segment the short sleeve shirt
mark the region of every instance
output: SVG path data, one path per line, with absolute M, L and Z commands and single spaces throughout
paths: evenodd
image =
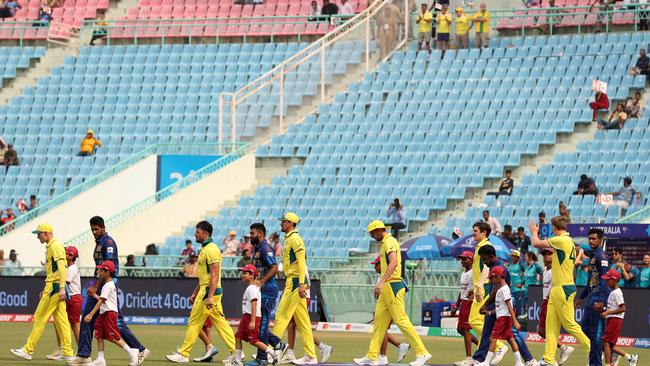
M 437 26 L 437 32 L 440 33 L 450 33 L 450 27 L 452 19 L 452 15 L 448 13 L 445 14 L 439 13 L 436 18 Z
M 464 14 L 456 18 L 456 34 L 459 35 L 463 35 L 468 33 L 469 29 L 469 18 Z
M 285 239 L 283 251 L 283 267 L 286 278 L 299 277 L 299 269 L 297 259 L 297 254 L 301 251 L 305 251 L 305 245 L 303 240 L 300 236 L 297 230 L 293 230 L 285 235 Z
M 65 250 L 62 244 L 58 239 L 54 238 L 46 245 L 46 282 L 59 282 L 61 278 L 59 277 L 60 273 L 57 261 L 61 260 L 66 261 Z
M 389 254 L 393 252 L 396 253 L 397 265 L 394 271 L 389 278 L 387 282 L 396 282 L 402 280 L 401 275 L 402 270 L 401 255 L 399 244 L 395 238 L 391 234 L 387 234 L 383 239 L 380 244 L 380 258 L 381 272 L 382 278 L 386 271 L 388 264 L 388 259 Z
M 639 287 L 644 288 L 650 288 L 650 267 L 645 267 L 641 269 L 639 276 L 640 280 Z
M 96 240 L 96 246 L 93 255 L 94 260 L 96 265 L 98 265 L 105 261 L 109 260 L 113 262 L 115 266 L 115 273 L 113 276 L 114 279 L 118 277 L 119 273 L 119 269 L 118 250 L 117 246 L 113 238 L 106 233 L 105 233 Z
M 469 270 L 462 273 L 460 279 L 460 296 L 461 300 L 469 300 L 469 292 L 474 289 L 473 288 L 472 275 L 472 270 Z
M 569 233 L 562 233 L 564 234 L 547 239 L 551 247 L 554 248 L 554 253 L 552 259 L 552 278 L 554 287 L 575 284 L 573 275 L 574 263 L 576 255 L 574 242 L 568 234 Z
M 266 276 L 272 266 L 277 264 L 274 251 L 270 246 L 266 240 L 254 247 L 253 258 L 253 262 L 258 270 L 260 278 Z M 278 295 L 278 286 L 275 277 L 271 277 L 262 287 L 261 290 L 263 298 L 276 298 Z
M 545 300 L 549 298 L 550 292 L 552 285 L 552 271 L 550 270 L 545 270 L 543 276 L 543 299 Z
M 539 285 L 544 271 L 542 267 L 538 263 L 534 262 L 533 264 L 529 266 L 527 265 L 524 271 L 524 281 L 526 289 L 530 285 Z
M 506 302 L 511 299 L 511 294 L 510 289 L 508 285 L 503 285 L 497 291 L 495 301 L 495 306 L 496 314 L 497 318 L 504 317 L 509 317 L 510 315 Z
M 66 279 L 67 285 L 68 295 L 71 296 L 81 294 L 81 285 L 80 272 L 76 264 L 71 264 L 68 268 Z
M 611 292 L 608 298 L 607 305 L 607 310 L 613 310 L 618 309 L 621 305 L 625 303 L 622 291 L 620 288 L 617 288 Z M 618 314 L 607 315 L 607 318 L 618 318 L 623 319 L 625 312 Z
M 480 248 L 486 245 L 491 245 L 487 238 L 477 244 L 475 250 L 474 254 L 472 270 L 473 278 L 473 286 L 477 286 L 480 280 L 481 274 L 483 270 L 484 265 L 478 254 Z
M 222 257 L 221 252 L 215 243 L 211 239 L 206 242 L 202 243 L 201 242 L 202 248 L 199 253 L 199 256 L 197 261 L 198 265 L 198 271 L 199 286 L 210 286 L 210 265 L 217 263 L 222 263 Z M 220 279 L 217 284 L 217 288 L 221 287 L 220 284 Z
M 100 307 L 100 314 L 110 311 L 118 312 L 117 297 L 117 290 L 114 281 L 107 281 L 102 287 L 101 291 L 100 298 L 104 300 L 104 302 Z
M 418 24 L 418 32 L 421 33 L 426 33 L 431 32 L 432 27 L 431 22 L 433 20 L 433 16 L 431 12 L 428 11 L 423 14 L 419 12 L 418 17 L 420 20 Z
M 490 12 L 486 10 L 487 11 L 483 12 L 479 11 L 473 18 L 476 22 L 476 33 L 482 33 L 489 32 Z M 484 20 L 482 21 L 478 21 L 479 16 L 484 18 Z
M 243 296 L 242 303 L 242 314 L 252 314 L 252 301 L 256 299 L 256 317 L 261 317 L 261 291 L 259 287 L 255 285 L 251 284 L 246 289 Z
M 511 263 L 508 268 L 510 273 L 511 278 L 512 292 L 518 292 L 524 290 L 524 282 L 523 269 L 520 263 L 513 264 Z M 516 284 L 521 284 L 521 287 L 517 287 Z

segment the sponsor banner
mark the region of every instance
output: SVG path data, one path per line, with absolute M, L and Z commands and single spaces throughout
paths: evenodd
M 635 348 L 650 348 L 650 338 L 637 338 L 634 345 Z
M 622 347 L 631 347 L 644 348 L 642 347 L 636 346 L 637 338 L 620 337 L 617 342 L 617 346 Z M 566 334 L 560 334 L 559 340 L 561 344 L 569 344 L 574 345 L 578 344 L 577 340 L 573 336 Z M 525 338 L 526 342 L 539 343 L 543 343 L 545 342 L 544 338 L 543 338 L 536 333 L 528 333 Z M 650 342 L 648 342 L 648 348 L 650 348 Z
M 187 176 L 217 160 L 221 156 L 207 155 L 160 155 L 158 158 L 158 171 L 157 192 L 181 180 Z
M 590 229 L 595 228 L 603 230 L 605 235 L 608 239 L 619 238 L 646 238 L 650 236 L 650 225 L 646 224 L 569 224 L 567 229 L 572 237 L 587 237 Z

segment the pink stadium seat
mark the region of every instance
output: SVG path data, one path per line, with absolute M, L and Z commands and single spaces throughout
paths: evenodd
M 196 17 L 199 18 L 207 18 L 208 10 L 208 9 L 207 5 L 198 5 L 196 9 Z
M 197 10 L 195 6 L 186 6 L 183 11 L 183 18 L 188 18 L 186 19 L 195 18 L 198 16 L 196 16 Z
M 217 18 L 219 13 L 218 14 L 219 9 L 215 7 L 208 7 L 207 14 L 207 18 Z

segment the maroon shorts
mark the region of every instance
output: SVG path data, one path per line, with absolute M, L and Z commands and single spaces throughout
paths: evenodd
M 491 338 L 494 338 L 500 340 L 506 340 L 513 339 L 514 337 L 512 330 L 513 323 L 512 318 L 507 316 L 497 318 L 495 323 L 491 334 Z
M 619 337 L 622 325 L 623 319 L 615 317 L 611 317 L 606 319 L 606 323 L 605 332 L 601 339 L 611 344 L 616 344 Z
M 249 328 L 249 325 L 251 321 L 251 314 L 244 314 L 241 319 L 239 323 L 237 331 L 235 335 L 236 338 L 243 340 L 251 344 L 254 344 L 259 341 L 259 334 L 261 322 L 261 317 L 256 317 L 255 324 L 255 328 L 252 332 Z
M 212 323 L 210 319 L 211 318 L 207 318 L 203 325 L 202 330 L 205 332 L 209 331 L 212 327 Z
M 95 322 L 94 328 L 95 334 L 95 338 L 116 341 L 118 341 L 121 337 L 117 324 L 118 313 L 113 311 L 108 311 L 103 313 L 98 316 Z
M 545 329 L 546 320 L 548 303 L 548 299 L 544 299 L 542 303 L 538 325 L 538 329 Z
M 81 308 L 83 299 L 81 294 L 77 294 L 70 297 L 66 304 L 66 310 L 68 318 L 70 324 L 75 324 L 80 323 L 81 313 Z
M 460 307 L 458 315 L 458 324 L 457 329 L 464 329 L 468 330 L 472 328 L 468 322 L 472 304 L 472 300 L 461 300 Z

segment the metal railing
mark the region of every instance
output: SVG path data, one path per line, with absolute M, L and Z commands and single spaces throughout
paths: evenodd
M 6 21 L 0 22 L 0 39 L 17 39 L 19 42 L 19 46 L 23 46 L 25 40 L 30 40 L 36 38 L 42 38 L 44 39 L 48 37 L 48 32 L 49 22 L 36 20 L 34 21 Z
M 219 155 L 225 154 L 216 160 L 173 184 L 172 184 L 117 214 L 110 217 L 106 220 L 106 225 L 113 227 L 122 223 L 151 207 L 163 200 L 203 179 L 204 178 L 243 156 L 250 151 L 250 143 L 233 143 L 231 144 L 214 144 L 215 150 L 219 152 Z M 79 246 L 92 240 L 92 235 L 89 230 L 85 231 L 70 239 L 65 241 L 69 245 Z M 207 151 L 201 150 L 199 144 L 197 153 L 205 155 Z
M 620 223 L 639 223 L 648 219 L 650 219 L 650 206 L 647 206 L 635 212 L 629 214 L 624 217 L 619 219 L 615 223 L 619 224 Z

